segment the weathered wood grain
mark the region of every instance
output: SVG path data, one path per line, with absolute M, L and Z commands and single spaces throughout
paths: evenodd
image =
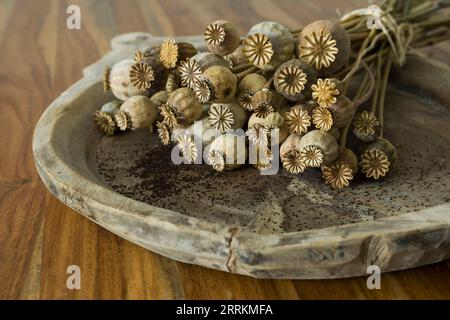
M 116 298 L 156 299 L 161 298 L 285 298 L 289 299 L 334 298 L 450 298 L 449 268 L 450 262 L 384 275 L 382 279 L 382 290 L 366 290 L 365 278 L 319 281 L 283 281 L 259 280 L 179 263 L 152 253 L 115 236 L 72 211 L 50 195 L 40 181 L 34 167 L 31 146 L 33 127 L 48 104 L 64 90 L 81 77 L 82 68 L 97 60 L 109 50 L 109 39 L 116 34 L 135 31 L 146 31 L 158 35 L 176 35 L 198 34 L 207 22 L 225 17 L 236 22 L 241 32 L 245 32 L 253 24 L 263 19 L 277 20 L 290 15 L 289 26 L 296 21 L 307 22 L 320 17 L 336 17 L 336 7 L 349 9 L 360 1 L 299 1 L 195 1 L 195 9 L 192 1 L 165 1 L 161 0 L 121 1 L 8 0 L 0 2 L 0 257 L 0 298 Z M 70 4 L 80 4 L 82 11 L 82 30 L 70 31 L 65 28 L 65 9 Z M 79 264 L 82 269 L 82 290 L 66 289 L 66 269 L 69 264 Z M 449 51 L 447 47 L 439 53 L 445 58 Z M 198 20 L 197 10 L 206 15 Z M 273 12 L 272 7 L 280 7 L 279 11 Z

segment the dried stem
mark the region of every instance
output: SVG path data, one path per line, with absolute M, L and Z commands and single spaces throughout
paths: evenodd
M 274 74 L 266 83 L 264 87 L 264 89 L 270 89 L 274 80 Z
M 371 70 L 364 61 L 362 65 L 366 71 L 366 73 L 362 82 L 354 99 L 354 114 L 356 114 L 358 107 L 363 103 L 369 99 L 373 92 L 375 84 L 375 79 Z M 351 119 L 344 128 L 341 134 L 339 144 L 340 148 L 344 148 L 347 143 L 348 132 L 351 125 L 353 119 Z
M 380 52 L 377 57 L 376 70 L 376 81 L 374 93 L 372 97 L 372 101 L 371 112 L 374 113 L 376 112 L 381 82 L 381 69 L 383 64 L 381 52 Z
M 241 79 L 247 75 L 254 72 L 258 70 L 259 69 L 255 66 L 253 66 L 249 68 L 236 74 L 237 78 L 240 79 Z
M 378 119 L 379 119 L 382 131 L 381 136 L 383 135 L 384 123 L 384 110 L 385 102 L 386 90 L 389 76 L 392 64 L 392 57 L 388 57 L 384 70 L 383 78 L 381 83 L 380 92 L 380 97 L 378 107 Z
M 231 68 L 231 71 L 236 74 L 237 73 L 244 71 L 254 66 L 253 64 L 247 63 L 249 64 L 245 64 L 239 65 L 235 67 Z
M 348 83 L 356 72 L 360 69 L 360 65 L 365 55 L 373 49 L 374 49 L 375 45 L 378 41 L 385 34 L 381 33 L 375 36 L 377 30 L 373 29 L 372 29 L 369 35 L 366 39 L 361 47 L 357 56 L 356 62 L 353 64 L 352 68 L 342 81 L 343 82 Z

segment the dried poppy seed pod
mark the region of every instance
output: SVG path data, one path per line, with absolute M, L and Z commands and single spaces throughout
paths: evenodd
M 342 94 L 343 90 L 343 86 L 342 82 L 335 78 L 327 78 L 325 79 L 318 79 L 316 84 L 311 85 L 312 93 L 312 98 L 322 107 L 329 107 L 337 102 L 338 97 Z
M 218 66 L 229 67 L 229 63 L 221 56 L 208 52 L 199 52 L 190 59 L 192 59 L 196 61 L 203 71 L 213 66 Z
M 300 150 L 300 143 L 301 137 L 296 134 L 290 134 L 286 139 L 280 146 L 280 156 L 283 166 L 289 173 L 296 174 L 300 174 L 306 169 L 306 165 L 303 160 Z
M 295 105 L 294 106 L 294 107 L 298 107 L 302 108 L 302 109 L 307 111 L 310 116 L 312 116 L 313 110 L 318 106 L 317 103 L 311 100 L 307 100 L 307 101 L 299 103 Z
M 146 128 L 150 127 L 156 120 L 158 113 L 157 107 L 148 97 L 144 96 L 134 96 L 127 100 L 121 105 L 120 110 L 127 114 L 131 122 L 130 129 L 135 130 L 135 129 Z
M 196 139 L 197 139 L 203 142 L 202 143 L 203 148 L 204 148 L 212 142 L 216 136 L 220 135 L 216 130 L 212 127 L 208 116 L 207 116 L 205 117 L 204 117 L 200 120 L 195 122 L 188 127 L 187 128 L 187 134 L 192 136 Z M 201 122 L 201 130 L 196 130 L 200 127 L 198 123 L 198 122 Z
M 121 102 L 117 100 L 113 100 L 104 104 L 101 109 L 102 112 L 105 112 L 113 116 L 119 110 L 122 103 L 123 102 Z
M 239 90 L 239 92 L 249 92 L 253 94 L 263 89 L 267 83 L 267 79 L 263 76 L 254 72 L 243 77 L 240 81 L 238 86 Z
M 108 83 L 111 90 L 115 97 L 120 100 L 124 101 L 131 97 L 139 95 L 145 95 L 147 90 L 140 90 L 133 85 L 130 78 L 130 72 L 135 63 L 133 60 L 122 60 L 114 65 L 111 69 L 108 75 L 108 79 L 105 79 Z
M 248 117 L 246 111 L 241 107 L 240 107 L 236 101 L 233 101 L 229 103 L 216 103 L 212 104 L 209 110 L 208 115 L 209 120 L 212 127 L 222 133 L 237 129 L 244 127 L 247 121 Z
M 397 160 L 397 153 L 396 149 L 391 142 L 383 138 L 379 138 L 367 146 L 362 154 L 361 159 L 360 165 L 363 173 L 369 178 L 373 178 L 376 180 L 385 176 L 390 170 Z
M 364 151 L 375 149 L 377 149 L 381 151 L 387 156 L 391 166 L 394 165 L 397 160 L 398 156 L 397 151 L 394 145 L 388 140 L 384 138 L 378 138 L 367 146 Z
M 173 71 L 169 73 L 165 87 L 165 90 L 169 96 L 172 92 L 173 92 L 180 87 L 180 77 L 178 72 L 177 71 Z
M 105 135 L 108 136 L 112 136 L 114 133 L 117 127 L 116 122 L 115 122 L 113 117 L 110 113 L 103 111 L 98 110 L 94 112 L 94 120 L 97 125 L 98 129 Z
M 274 76 L 274 85 L 277 92 L 290 101 L 299 101 L 311 96 L 310 86 L 317 81 L 317 74 L 315 70 L 299 59 L 295 59 L 286 62 L 279 66 Z
M 354 104 L 350 99 L 345 96 L 340 96 L 335 103 L 329 106 L 329 110 L 330 110 L 333 116 L 333 126 L 336 128 L 342 128 L 346 126 L 350 122 L 353 117 L 354 111 Z
M 244 53 L 244 45 L 240 45 L 234 52 L 224 57 L 227 60 L 231 67 L 238 67 L 236 66 L 247 64 L 248 62 L 247 56 Z
M 202 68 L 200 66 L 196 61 L 190 58 L 185 61 L 182 61 L 176 73 L 179 75 L 180 81 L 182 86 L 187 87 L 193 90 L 198 82 L 202 80 L 203 74 Z M 167 91 L 167 84 L 166 89 Z
M 175 109 L 177 113 L 177 118 L 181 123 L 186 125 L 190 124 L 196 120 L 199 120 L 202 116 L 203 107 L 202 107 L 201 103 L 197 100 L 193 91 L 187 88 L 179 88 L 172 93 L 169 97 L 167 103 Z
M 318 106 L 313 109 L 312 116 L 312 121 L 315 127 L 320 130 L 324 131 L 328 131 L 332 128 L 334 121 L 333 122 L 333 117 L 331 111 L 327 108 L 319 106 Z
M 159 58 L 160 53 L 162 45 L 156 45 L 146 49 L 143 51 L 138 50 L 135 54 L 134 57 L 134 59 L 136 62 L 140 62 L 144 60 L 143 59 L 154 56 L 156 56 Z
M 280 156 L 283 160 L 283 158 L 288 151 L 294 149 L 300 150 L 300 144 L 301 136 L 300 136 L 296 134 L 290 134 L 281 145 L 280 148 Z
M 199 102 L 203 103 L 201 104 L 206 104 L 210 103 L 213 98 L 213 88 L 209 80 L 202 76 L 198 79 L 200 80 L 194 82 L 193 89 L 195 95 Z
M 284 123 L 283 116 L 278 112 L 273 112 L 263 118 L 258 116 L 254 112 L 250 117 L 248 121 L 248 128 L 254 128 L 259 125 L 268 130 L 269 135 L 272 134 L 270 130 L 277 129 L 278 131 L 278 142 L 272 143 L 268 142 L 273 145 L 281 144 L 289 135 L 289 130 Z
M 291 107 L 288 111 L 284 112 L 284 118 L 286 125 L 290 132 L 299 135 L 306 133 L 311 124 L 311 118 L 310 114 L 306 108 L 302 107 L 302 105 L 298 105 Z
M 380 122 L 374 113 L 366 111 L 357 114 L 354 118 L 353 124 L 354 128 L 353 132 L 358 139 L 364 142 L 370 142 L 374 141 L 381 136 L 382 131 L 382 127 Z
M 252 104 L 253 110 L 257 116 L 263 118 L 273 112 L 281 109 L 285 104 L 285 99 L 275 91 L 270 90 L 266 88 L 261 89 L 263 90 L 258 91 L 253 95 L 252 100 Z
M 338 156 L 336 160 L 346 164 L 352 171 L 353 176 L 357 173 L 358 169 L 358 158 L 352 150 L 348 148 L 344 147 L 339 150 L 339 152 Z
M 204 34 L 207 45 L 209 50 L 217 55 L 224 56 L 231 53 L 235 51 L 238 47 L 240 43 L 240 38 L 239 34 L 237 30 L 231 22 L 223 20 L 217 20 L 207 26 Z
M 337 143 L 333 135 L 324 131 L 318 130 L 312 130 L 307 133 L 301 138 L 300 143 L 300 150 L 303 152 L 306 148 L 310 149 L 314 149 L 310 153 L 306 154 L 307 159 L 305 159 L 305 163 L 310 166 L 316 166 L 327 165 L 334 161 L 337 157 L 339 148 Z
M 158 106 L 162 104 L 167 102 L 168 96 L 167 92 L 165 90 L 161 90 L 151 96 L 150 99 L 154 104 Z
M 228 68 L 220 66 L 214 66 L 205 70 L 203 74 L 204 78 L 208 81 L 211 87 L 213 95 L 213 102 L 228 102 L 232 100 L 236 92 L 237 88 L 237 78 L 235 74 Z
M 277 22 L 265 21 L 256 25 L 251 28 L 244 43 L 244 53 L 247 57 L 248 61 L 263 70 L 275 70 L 278 66 L 292 58 L 295 50 L 295 41 L 293 36 L 285 26 Z
M 169 70 L 164 67 L 160 59 L 160 53 L 161 46 L 156 46 L 146 50 L 144 53 L 138 51 L 135 56 L 136 64 L 142 63 L 146 64 L 150 66 L 152 70 L 154 75 L 154 79 L 151 83 L 151 87 L 150 90 L 151 94 L 164 89 L 168 78 Z
M 335 189 L 341 189 L 345 187 L 349 186 L 350 182 L 354 176 L 353 171 L 348 164 L 340 161 L 336 161 L 326 166 L 321 166 L 322 176 L 324 179 L 326 184 Z
M 245 136 L 227 133 L 216 137 L 212 143 L 205 149 L 207 163 L 213 167 L 217 171 L 232 170 L 236 169 L 245 164 L 248 154 L 245 142 Z
M 351 50 L 350 45 L 350 38 L 346 30 L 339 23 L 329 20 L 319 20 L 309 24 L 303 28 L 298 38 L 297 49 L 297 56 L 305 61 L 312 66 L 319 70 L 321 75 L 330 75 L 335 73 L 348 64 Z
M 186 42 L 176 42 L 172 39 L 168 39 L 162 44 L 159 57 L 161 62 L 165 68 L 170 69 L 175 68 L 181 62 L 193 56 L 198 52 L 196 48 L 191 44 Z
M 249 128 L 259 124 L 260 125 L 267 129 L 279 128 L 280 127 L 284 124 L 284 120 L 281 114 L 277 112 L 273 112 L 266 117 L 259 117 L 254 113 L 251 115 L 248 121 L 248 126 Z
M 186 61 L 187 59 L 192 57 L 198 53 L 198 51 L 191 43 L 185 42 L 177 42 L 178 50 L 178 60 L 177 62 L 178 64 L 183 61 Z

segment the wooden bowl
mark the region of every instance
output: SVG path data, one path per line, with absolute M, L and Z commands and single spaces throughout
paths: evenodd
M 366 275 L 368 265 L 378 265 L 382 272 L 409 268 L 441 261 L 450 257 L 450 122 L 448 89 L 450 74 L 447 66 L 416 58 L 397 75 L 396 87 L 390 88 L 387 100 L 385 136 L 398 147 L 399 159 L 392 173 L 383 180 L 375 182 L 356 177 L 350 188 L 335 192 L 322 183 L 319 171 L 312 171 L 300 176 L 292 176 L 283 171 L 273 176 L 262 176 L 256 169 L 245 167 L 235 171 L 219 174 L 202 165 L 176 166 L 170 163 L 169 149 L 161 146 L 154 135 L 145 130 L 105 137 L 97 130 L 92 117 L 93 112 L 113 97 L 103 93 L 101 82 L 104 67 L 122 59 L 133 56 L 134 52 L 163 41 L 144 33 L 132 33 L 115 38 L 112 42 L 113 50 L 98 62 L 85 70 L 85 76 L 53 102 L 42 116 L 35 130 L 33 145 L 36 166 L 42 179 L 53 195 L 76 211 L 114 233 L 150 250 L 180 261 L 261 278 L 315 279 L 348 277 Z M 201 50 L 204 46 L 200 37 L 182 38 L 193 43 Z

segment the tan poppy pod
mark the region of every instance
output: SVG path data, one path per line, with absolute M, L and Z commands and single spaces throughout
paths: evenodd
M 344 147 L 339 150 L 339 152 L 338 156 L 336 160 L 344 163 L 348 165 L 348 166 L 352 171 L 353 176 L 357 173 L 359 165 L 358 164 L 358 158 L 352 150 Z
M 167 102 L 168 96 L 167 92 L 165 90 L 161 90 L 151 96 L 150 99 L 154 104 L 158 106 L 162 104 Z
M 145 58 L 153 56 L 159 56 L 161 48 L 161 45 L 157 45 L 148 48 L 143 51 L 140 51 L 140 50 L 135 53 L 135 60 L 136 62 L 140 62 Z
M 192 44 L 185 42 L 176 42 L 172 39 L 166 39 L 163 43 L 160 48 L 159 57 L 161 62 L 165 68 L 170 69 L 176 68 L 181 62 L 185 61 L 193 56 L 198 52 L 196 48 Z
M 205 151 L 207 163 L 211 165 L 216 171 L 233 170 L 238 168 L 246 162 L 248 154 L 245 142 L 245 136 L 236 135 L 236 134 L 227 133 L 216 137 L 212 143 L 207 146 Z
M 130 77 L 130 71 L 135 62 L 135 61 L 131 60 L 123 60 L 115 64 L 111 69 L 108 75 L 108 79 L 106 79 L 112 92 L 117 99 L 124 101 L 131 97 L 139 95 L 146 95 L 146 91 L 137 89 L 132 83 Z
M 144 96 L 134 96 L 127 100 L 121 105 L 120 110 L 127 114 L 131 123 L 130 128 L 132 130 L 144 128 L 148 128 L 156 121 L 158 113 L 158 108 L 148 97 Z
M 311 100 L 307 100 L 307 101 L 299 103 L 298 103 L 293 107 L 299 107 L 307 111 L 310 116 L 312 116 L 313 110 L 318 106 L 315 102 Z
M 185 125 L 188 125 L 197 120 L 201 119 L 203 110 L 202 104 L 197 100 L 193 91 L 187 88 L 182 88 L 175 90 L 169 97 L 167 103 L 175 109 L 177 113 L 177 117 L 179 122 Z
M 122 102 L 117 100 L 113 100 L 104 104 L 101 109 L 102 112 L 105 112 L 111 115 L 113 115 L 118 112 L 122 103 Z
M 250 63 L 252 63 L 261 69 L 266 70 L 275 70 L 279 65 L 293 58 L 295 47 L 295 41 L 293 36 L 285 26 L 280 23 L 271 21 L 264 21 L 252 27 L 248 33 L 247 38 L 244 42 L 244 52 Z
M 311 85 L 317 81 L 317 72 L 306 63 L 298 59 L 294 59 L 286 62 L 279 66 L 274 76 L 274 86 L 277 92 L 290 101 L 299 101 L 311 97 Z
M 356 114 L 353 119 L 353 125 L 354 127 L 353 132 L 356 138 L 364 142 L 372 142 L 381 136 L 382 132 L 382 126 L 375 113 L 364 110 L 364 111 Z
M 302 155 L 300 151 L 300 141 L 301 137 L 296 134 L 290 134 L 287 138 L 282 144 L 280 148 L 280 156 L 283 167 L 285 169 L 292 174 L 299 174 L 303 172 L 307 167 L 303 160 Z
M 154 79 L 151 85 L 150 92 L 152 94 L 165 89 L 165 87 L 169 73 L 169 70 L 162 65 L 160 58 L 160 46 L 157 46 L 150 49 L 146 50 L 140 58 L 135 57 L 136 63 L 144 63 L 148 65 L 152 68 L 154 75 Z
M 165 90 L 167 93 L 169 95 L 181 86 L 181 82 L 179 73 L 178 72 L 174 70 L 175 71 L 170 72 L 165 86 Z
M 198 51 L 191 43 L 185 42 L 177 42 L 176 44 L 178 47 L 178 59 L 177 64 L 179 65 L 180 62 L 185 61 L 189 58 L 193 57 L 194 56 L 198 53 Z
M 209 50 L 215 54 L 222 56 L 224 56 L 233 52 L 237 49 L 240 43 L 240 38 L 239 34 L 237 30 L 231 22 L 223 20 L 217 20 L 207 26 L 204 34 L 207 45 Z
M 391 166 L 396 162 L 398 158 L 398 154 L 396 149 L 394 145 L 388 140 L 384 138 L 378 138 L 367 146 L 364 150 L 364 151 L 376 149 L 381 151 L 387 156 Z
M 354 114 L 354 104 L 347 96 L 342 96 L 338 98 L 337 102 L 329 106 L 329 110 L 332 112 L 333 118 L 333 126 L 337 128 L 342 128 L 346 126 L 352 119 Z
M 229 67 L 229 64 L 223 57 L 210 52 L 199 52 L 190 59 L 192 59 L 196 61 L 203 71 L 213 66 L 218 66 Z
M 280 158 L 283 159 L 287 152 L 291 150 L 296 149 L 300 151 L 300 144 L 301 136 L 300 136 L 296 134 L 290 134 L 280 146 Z
M 397 153 L 395 148 L 388 140 L 380 138 L 375 141 L 367 146 L 363 151 L 361 155 L 361 160 L 359 164 L 361 168 L 362 173 L 368 178 L 372 178 L 377 180 L 386 176 L 390 171 L 392 166 L 395 162 L 397 158 Z
M 225 58 L 229 63 L 231 67 L 235 67 L 249 63 L 248 62 L 247 56 L 244 53 L 244 45 L 240 45 L 234 52 L 226 56 L 225 57 Z
M 267 105 L 271 108 L 270 112 L 277 111 L 284 107 L 286 103 L 285 99 L 279 94 L 275 91 L 264 88 L 261 90 L 256 92 L 253 96 L 252 101 L 253 109 L 257 114 L 259 113 L 258 108 L 263 105 Z M 261 116 L 264 117 L 264 115 Z
M 308 146 L 316 147 L 321 152 L 322 156 L 322 161 L 321 165 L 327 165 L 333 162 L 337 157 L 339 148 L 334 136 L 327 132 L 319 130 L 312 130 L 307 133 L 301 138 L 299 146 L 300 146 L 300 150 L 304 150 Z
M 227 103 L 216 103 L 212 104 L 209 110 L 208 115 L 209 120 L 212 127 L 222 133 L 229 132 L 227 131 L 243 128 L 247 122 L 248 116 L 246 111 L 234 100 L 234 101 Z
M 254 93 L 263 89 L 267 83 L 267 79 L 263 76 L 254 72 L 243 77 L 240 81 L 238 86 L 239 90 L 239 92 L 247 92 Z
M 202 144 L 203 148 L 204 148 L 212 142 L 216 136 L 220 135 L 211 125 L 210 121 L 208 116 L 207 116 L 198 121 L 195 121 L 194 123 L 187 127 L 186 132 L 187 134 L 196 138 L 197 139 L 202 141 Z M 200 127 L 199 126 L 198 122 L 202 123 L 201 124 L 201 130 L 197 130 L 195 129 Z
M 281 114 L 277 112 L 272 113 L 266 117 L 259 117 L 254 113 L 251 115 L 248 121 L 248 128 L 253 127 L 258 124 L 263 126 L 265 128 L 269 129 L 282 126 L 284 122 L 284 120 Z
M 318 20 L 309 24 L 303 28 L 298 38 L 297 47 L 297 57 L 305 61 L 310 65 L 315 67 L 321 74 L 326 76 L 334 74 L 348 64 L 351 50 L 350 38 L 346 30 L 337 22 L 329 20 Z
M 316 83 L 311 85 L 312 96 L 313 100 L 317 102 L 321 107 L 330 107 L 331 105 L 336 103 L 339 97 L 343 92 L 343 83 L 339 80 L 335 78 L 327 78 L 325 79 L 319 78 Z
M 283 143 L 289 135 L 289 129 L 285 126 L 283 116 L 278 112 L 271 112 L 268 116 L 264 117 L 259 117 L 254 112 L 250 117 L 248 121 L 248 128 L 257 127 L 255 126 L 260 125 L 266 129 L 270 130 L 278 128 L 279 129 L 278 136 L 278 140 L 279 138 L 278 144 Z
M 213 95 L 212 101 L 217 102 L 228 102 L 233 99 L 237 89 L 237 78 L 235 74 L 228 68 L 221 66 L 214 66 L 205 70 L 203 74 L 204 78 L 208 81 L 211 87 Z

